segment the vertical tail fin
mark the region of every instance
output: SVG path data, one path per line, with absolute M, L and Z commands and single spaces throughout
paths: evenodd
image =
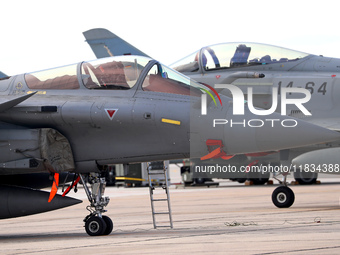
M 131 55 L 149 56 L 144 53 L 130 44 L 108 30 L 100 28 L 96 28 L 98 29 L 93 29 L 83 32 L 84 37 L 86 38 L 86 42 L 89 44 L 97 58 L 110 57 L 108 56 Z
M 7 75 L 0 71 L 0 79 L 2 78 L 9 77 Z

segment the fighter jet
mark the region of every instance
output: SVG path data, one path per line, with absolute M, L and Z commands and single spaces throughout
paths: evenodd
M 264 44 L 252 43 L 225 43 L 204 47 L 170 66 L 200 82 L 210 84 L 228 83 L 231 75 L 237 76 L 240 72 L 249 71 L 260 72 L 266 76 L 262 79 L 245 79 L 241 77 L 230 82 L 242 90 L 248 100 L 252 100 L 254 106 L 264 109 L 271 109 L 273 102 L 271 93 L 273 89 L 277 89 L 279 95 L 284 88 L 304 88 L 310 92 L 311 98 L 305 105 L 310 114 L 306 114 L 293 105 L 288 106 L 285 113 L 289 116 L 296 117 L 332 130 L 340 131 L 338 112 L 338 96 L 340 92 L 337 88 L 339 82 L 338 75 L 340 63 L 340 59 L 324 57 Z M 265 159 L 256 159 L 249 157 L 252 162 L 259 160 L 258 165 L 264 165 L 269 162 L 276 164 L 282 164 L 291 165 L 295 178 L 302 183 L 306 179 L 315 180 L 318 172 L 329 173 L 340 173 L 335 171 L 339 166 L 339 162 L 329 161 L 330 157 L 337 158 L 337 148 L 330 149 L 330 147 L 340 147 L 340 142 L 338 141 L 333 143 L 290 150 L 283 153 L 269 156 Z M 278 207 L 290 207 L 294 201 L 294 192 L 287 187 L 286 174 L 282 181 L 283 187 L 279 187 L 272 193 L 272 201 Z M 224 90 L 225 94 L 230 96 L 230 91 Z M 297 98 L 290 94 L 290 99 Z M 278 106 L 277 111 L 282 110 Z
M 339 131 L 340 129 L 337 112 L 338 112 L 338 75 L 340 64 L 340 59 L 323 57 L 270 45 L 255 43 L 225 43 L 204 47 L 171 65 L 171 67 L 201 83 L 215 87 L 216 84 L 231 84 L 238 87 L 242 92 L 245 100 L 251 100 L 252 106 L 267 110 L 275 110 L 282 113 L 281 99 L 277 97 L 277 101 L 273 101 L 273 92 L 275 88 L 279 96 L 286 88 L 295 88 L 309 90 L 311 98 L 305 105 L 308 113 L 295 105 L 290 105 L 284 109 L 284 115 L 296 117 L 332 130 Z M 247 156 L 250 164 L 256 161 L 260 164 L 273 163 L 282 163 L 289 164 L 293 162 L 296 178 L 302 182 L 305 176 L 300 173 L 311 168 L 306 162 L 310 162 L 313 167 L 320 170 L 322 166 L 327 167 L 321 171 L 333 173 L 332 169 L 338 165 L 326 164 L 330 157 L 337 158 L 337 149 L 323 150 L 327 148 L 340 146 L 339 142 L 330 143 L 281 152 L 276 154 L 271 154 L 262 162 L 256 157 Z M 123 43 L 127 46 L 124 50 L 125 55 L 136 48 L 121 40 L 118 47 L 114 42 L 118 36 L 105 29 L 93 29 L 83 33 L 92 49 L 95 43 L 98 48 L 108 49 L 116 55 L 122 54 L 121 48 Z M 272 199 L 274 204 L 279 207 L 290 207 L 294 201 L 294 193 L 287 186 L 286 175 L 281 182 L 284 187 L 279 187 L 273 192 Z M 225 89 L 218 92 L 232 97 L 234 93 L 229 89 Z M 300 97 L 289 93 L 286 99 L 294 100 Z M 315 153 L 318 157 L 324 164 L 315 164 Z M 318 150 L 314 153 L 305 153 L 312 150 Z M 99 58 L 98 49 L 95 53 Z M 311 179 L 315 178 L 314 171 Z M 237 157 L 232 160 L 237 161 Z M 257 78 L 262 75 L 261 79 Z
M 1 204 L 0 219 L 18 217 L 53 210 L 82 202 L 65 196 L 80 180 L 88 197 L 90 214 L 84 218 L 86 232 L 92 236 L 109 234 L 113 227 L 112 220 L 103 214 L 110 198 L 104 197 L 105 185 L 105 176 L 108 166 L 114 164 L 152 161 L 192 157 L 199 158 L 210 153 L 209 146 L 219 144 L 219 154 L 232 155 L 265 151 L 272 151 L 303 146 L 339 139 L 339 134 L 330 130 L 292 118 L 295 127 L 285 127 L 286 116 L 282 116 L 276 113 L 263 117 L 254 115 L 245 107 L 243 116 L 234 116 L 231 98 L 219 95 L 220 107 L 214 107 L 212 100 L 208 106 L 208 115 L 202 115 L 201 99 L 209 89 L 153 59 L 137 56 L 121 56 L 83 62 L 51 69 L 17 75 L 0 80 L 0 124 L 1 149 L 0 158 L 1 166 L 0 175 L 12 177 L 10 183 L 2 182 L 0 197 Z M 38 173 L 50 173 L 53 178 L 51 193 L 16 186 L 12 179 L 22 174 L 35 174 Z M 255 118 L 264 123 L 262 127 L 255 129 L 249 126 L 229 125 L 212 125 L 218 120 L 225 119 L 246 122 Z M 71 186 L 61 195 L 56 195 L 59 184 L 63 182 L 58 174 L 72 173 L 76 175 Z M 266 118 L 278 120 L 275 124 L 268 122 Z M 240 143 L 241 139 L 248 143 Z

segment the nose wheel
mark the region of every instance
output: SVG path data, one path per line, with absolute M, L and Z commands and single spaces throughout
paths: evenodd
M 295 198 L 295 196 L 293 192 L 289 187 L 285 186 L 279 186 L 281 187 L 277 187 L 272 194 L 272 201 L 274 204 L 276 206 L 280 208 L 287 208 L 291 206 L 294 202 Z
M 113 223 L 111 219 L 107 216 L 101 216 L 103 217 L 95 216 L 90 216 L 85 222 L 85 229 L 88 235 L 93 236 L 108 235 L 112 232 L 113 228 Z
M 279 208 L 287 208 L 294 204 L 295 198 L 294 192 L 287 186 L 287 174 L 283 174 L 283 179 L 282 181 L 278 180 L 275 176 L 274 178 L 280 182 L 283 186 L 280 186 L 275 189 L 272 194 L 272 201 L 276 207 L 277 206 Z
M 109 201 L 109 197 L 103 197 L 106 185 L 105 178 L 100 178 L 99 174 L 95 173 L 91 173 L 85 177 L 80 175 L 81 180 L 88 198 L 90 205 L 86 207 L 90 214 L 84 218 L 85 225 L 85 229 L 88 235 L 93 236 L 108 235 L 112 232 L 113 228 L 113 221 L 107 216 L 101 214 L 107 211 L 103 209 L 108 205 Z M 87 185 L 87 181 L 90 185 L 90 189 Z
M 93 236 L 98 236 L 103 235 L 107 227 L 105 221 L 101 218 L 97 216 L 91 216 L 85 223 L 85 229 L 88 235 Z

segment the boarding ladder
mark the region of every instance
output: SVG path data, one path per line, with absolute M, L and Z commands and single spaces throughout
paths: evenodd
M 150 196 L 151 205 L 153 222 L 154 228 L 167 228 L 165 227 L 173 228 L 172 216 L 171 211 L 170 200 L 169 187 L 168 168 L 164 162 L 165 161 L 157 161 L 153 162 L 148 162 L 147 165 L 148 180 Z M 165 192 L 165 196 L 164 193 L 160 194 L 154 190 L 158 187 L 161 187 Z M 156 176 L 161 176 L 161 179 L 156 180 L 152 178 Z M 161 225 L 157 225 L 157 222 L 163 224 Z M 157 212 L 155 207 L 157 202 Z M 158 220 L 156 222 L 156 215 Z

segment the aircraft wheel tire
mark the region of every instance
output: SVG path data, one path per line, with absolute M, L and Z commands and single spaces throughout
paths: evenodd
M 249 181 L 252 181 L 254 185 L 262 185 L 266 184 L 269 180 L 269 178 L 250 178 Z
M 238 178 L 237 181 L 239 183 L 243 183 L 248 179 L 244 178 Z
M 105 222 L 106 224 L 106 228 L 103 234 L 104 235 L 108 235 L 112 232 L 113 228 L 113 223 L 111 219 L 107 216 L 102 216 L 102 218 Z
M 247 172 L 247 177 L 249 181 L 252 181 L 254 185 L 263 185 L 268 182 L 270 177 L 270 173 L 268 172 L 264 173 L 260 172 L 254 173 L 249 172 L 248 174 Z
M 85 229 L 88 235 L 93 236 L 98 236 L 103 235 L 107 228 L 106 221 L 105 223 L 104 219 L 97 216 L 92 216 L 86 221 L 85 225 Z
M 318 174 L 319 173 L 311 172 L 306 172 L 302 170 L 298 169 L 296 170 L 298 171 L 294 172 L 294 177 L 297 182 L 302 185 L 308 185 L 315 184 L 317 180 Z
M 280 186 L 275 189 L 272 194 L 272 201 L 276 207 L 277 206 L 279 208 L 288 208 L 294 203 L 295 197 L 294 192 L 288 187 L 284 186 Z
M 206 182 L 206 178 L 194 178 L 193 180 L 195 184 L 204 184 Z

